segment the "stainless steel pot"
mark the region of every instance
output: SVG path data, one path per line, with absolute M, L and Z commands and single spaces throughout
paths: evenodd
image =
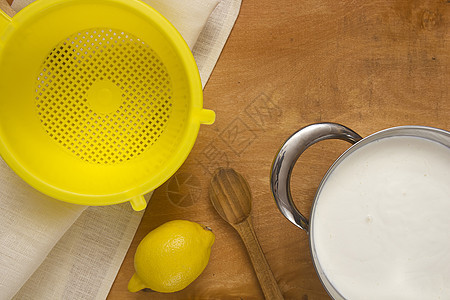
M 333 285 L 325 273 L 319 262 L 315 248 L 314 231 L 313 227 L 316 207 L 319 200 L 318 196 L 322 188 L 326 183 L 329 176 L 338 165 L 356 150 L 374 141 L 388 137 L 405 136 L 420 137 L 437 142 L 450 148 L 450 132 L 443 130 L 429 127 L 417 126 L 408 126 L 396 127 L 384 130 L 371 135 L 363 139 L 360 135 L 345 126 L 333 123 L 320 123 L 304 127 L 288 138 L 277 154 L 274 160 L 271 171 L 271 187 L 274 198 L 279 209 L 284 216 L 291 222 L 308 233 L 310 244 L 310 249 L 316 271 L 323 285 L 329 294 L 334 299 L 345 299 Z M 328 139 L 338 139 L 347 141 L 353 145 L 340 156 L 330 168 L 322 180 L 319 186 L 312 207 L 311 214 L 311 222 L 300 213 L 296 207 L 293 201 L 290 190 L 290 179 L 293 168 L 300 155 L 309 147 L 317 142 Z

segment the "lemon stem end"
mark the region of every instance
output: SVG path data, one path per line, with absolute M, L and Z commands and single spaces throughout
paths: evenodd
M 136 273 L 135 273 L 130 280 L 128 284 L 128 290 L 131 292 L 137 292 L 145 288 L 146 288 L 145 284 L 143 283 Z

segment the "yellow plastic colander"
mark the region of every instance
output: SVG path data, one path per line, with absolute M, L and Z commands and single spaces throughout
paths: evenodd
M 214 112 L 202 108 L 202 89 L 197 67 L 188 46 L 172 25 L 152 8 L 138 0 L 38 0 L 25 8 L 12 18 L 0 12 L 0 154 L 13 170 L 33 187 L 48 195 L 60 200 L 83 205 L 107 205 L 130 201 L 135 210 L 142 210 L 146 205 L 143 195 L 164 183 L 183 163 L 193 146 L 201 123 L 210 124 L 214 122 Z

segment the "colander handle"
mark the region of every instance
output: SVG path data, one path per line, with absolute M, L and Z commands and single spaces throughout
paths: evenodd
M 135 211 L 140 211 L 146 208 L 147 204 L 147 202 L 144 197 L 143 195 L 139 195 L 129 200 L 132 207 Z
M 13 17 L 16 13 L 11 7 L 8 1 L 6 0 L 0 0 L 0 9 L 2 10 L 2 14 L 3 13 L 10 17 Z M 8 21 L 10 21 L 9 18 L 4 18 Z M 4 17 L 6 16 L 1 16 Z
M 211 110 L 207 109 L 202 109 L 199 114 L 199 120 L 201 124 L 205 124 L 209 125 L 214 123 L 215 119 L 215 112 Z

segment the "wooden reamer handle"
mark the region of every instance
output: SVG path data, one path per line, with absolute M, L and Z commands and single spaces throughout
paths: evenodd
M 247 249 L 255 271 L 264 295 L 266 299 L 271 300 L 275 300 L 284 299 L 275 278 L 265 257 L 261 247 L 258 241 L 251 222 L 250 217 L 242 222 L 237 224 L 232 224 L 241 237 Z

